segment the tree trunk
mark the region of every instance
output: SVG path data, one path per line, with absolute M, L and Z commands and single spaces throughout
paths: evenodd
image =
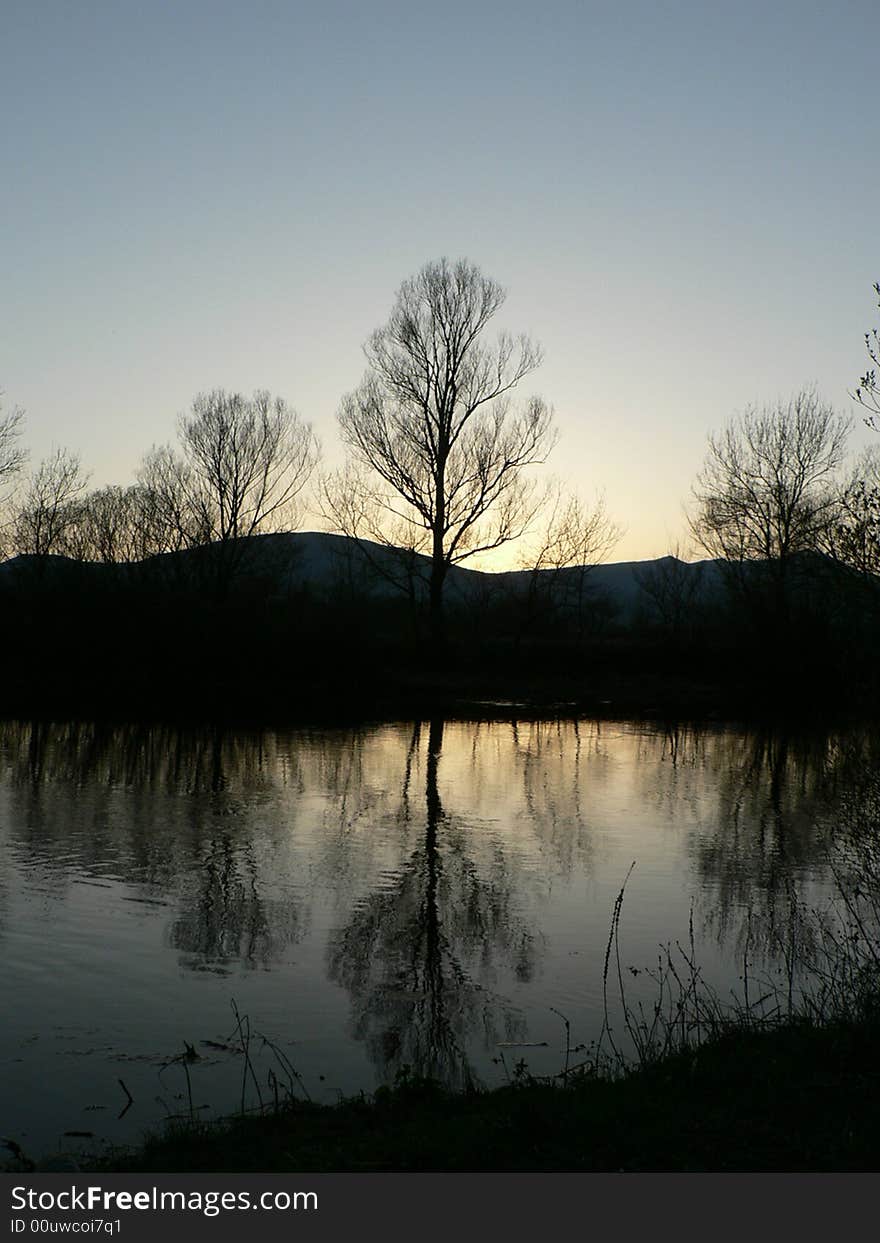
M 445 665 L 447 651 L 446 642 L 445 616 L 443 602 L 443 590 L 447 567 L 441 543 L 435 537 L 429 589 L 430 639 L 430 661 L 437 667 Z

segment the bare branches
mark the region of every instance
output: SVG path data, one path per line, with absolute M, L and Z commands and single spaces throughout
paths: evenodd
M 23 466 L 27 458 L 27 451 L 18 443 L 24 418 L 24 412 L 15 406 L 9 413 L 0 416 L 0 485 L 17 473 Z
M 293 522 L 293 502 L 308 480 L 317 461 L 317 443 L 310 427 L 279 397 L 273 398 L 267 391 L 257 391 L 251 399 L 219 390 L 196 396 L 191 415 L 180 419 L 180 438 L 188 471 L 186 484 L 192 509 L 199 513 L 202 529 L 210 530 L 212 539 L 225 541 L 247 536 Z
M 291 527 L 295 521 L 295 502 L 317 464 L 319 448 L 312 430 L 283 399 L 259 390 L 250 398 L 218 390 L 196 396 L 190 414 L 179 419 L 180 453 L 168 446 L 153 449 L 144 459 L 139 474 L 138 496 L 145 546 L 151 552 L 170 552 L 213 545 L 210 570 L 216 590 L 223 595 L 241 565 L 247 537 Z
M 282 400 L 260 390 L 250 399 L 218 390 L 195 398 L 191 413 L 180 420 L 181 453 L 168 446 L 152 449 L 142 460 L 137 483 L 129 487 L 108 486 L 85 495 L 86 479 L 77 456 L 59 449 L 31 475 L 12 523 L 16 550 L 44 559 L 49 554 L 65 555 L 77 561 L 122 564 L 143 561 L 155 555 L 192 549 L 206 549 L 192 565 L 223 594 L 242 563 L 247 537 L 286 526 L 294 520 L 294 503 L 316 464 L 319 448 L 312 432 Z M 0 481 L 18 469 L 25 457 L 15 442 L 22 416 L 17 410 L 0 422 Z
M 709 451 L 693 492 L 698 507 L 690 522 L 695 539 L 711 555 L 732 562 L 752 560 L 784 561 L 794 554 L 815 549 L 834 511 L 833 475 L 843 459 L 849 423 L 807 388 L 785 404 L 748 410 L 718 434 L 709 437 Z
M 75 505 L 72 521 L 63 541 L 63 553 L 75 560 L 117 565 L 139 562 L 168 549 L 167 528 L 158 520 L 157 495 L 140 483 L 125 487 L 109 485 L 81 497 Z
M 370 479 L 363 468 L 350 461 L 344 469 L 323 476 L 319 484 L 319 510 L 329 526 L 355 542 L 360 552 L 363 566 L 368 567 L 373 577 L 383 580 L 415 603 L 427 579 L 424 554 L 430 551 L 429 539 L 423 527 L 411 517 L 412 511 L 404 508 L 398 493 L 387 487 L 383 489 Z M 382 547 L 383 553 L 379 554 L 376 545 Z
M 876 328 L 864 334 L 867 354 L 872 365 L 861 378 L 853 396 L 869 413 L 865 421 L 870 427 L 877 428 L 877 419 L 880 414 L 880 383 L 877 378 L 877 370 L 880 365 L 880 329 Z M 880 281 L 873 285 L 874 292 L 878 299 L 878 309 L 880 309 Z
M 621 537 L 624 531 L 608 514 L 604 497 L 598 494 L 590 503 L 565 489 L 559 481 L 552 481 L 535 509 L 545 512 L 529 550 L 521 558 L 522 568 L 528 571 L 521 598 L 523 630 L 529 630 L 551 618 L 560 618 L 575 625 L 579 637 L 583 637 L 591 607 L 595 602 L 591 597 L 589 575 L 597 564 L 601 563 Z
M 9 491 L 3 491 L 19 472 L 27 459 L 27 452 L 19 443 L 25 412 L 15 406 L 7 415 L 0 414 L 0 504 L 3 508 L 0 512 L 0 560 L 5 556 L 6 538 L 8 530 L 8 520 L 6 510 L 6 503 L 9 499 Z
M 558 571 L 567 567 L 588 569 L 603 561 L 623 534 L 623 530 L 608 514 L 604 496 L 599 495 L 589 504 L 575 494 L 567 492 L 558 481 L 551 486 L 542 505 L 546 510 L 546 517 L 532 551 L 525 559 L 525 566 L 530 569 Z
M 317 464 L 318 446 L 310 427 L 281 399 L 259 390 L 251 399 L 217 390 L 195 397 L 191 414 L 179 420 L 180 455 L 168 446 L 153 449 L 143 460 L 139 476 L 155 541 L 164 552 L 198 546 L 214 541 L 224 543 L 293 524 L 295 500 Z
M 829 524 L 822 549 L 839 563 L 875 585 L 874 580 L 880 573 L 880 454 L 874 449 L 861 455 L 854 464 L 848 477 L 840 487 L 834 521 Z
M 505 300 L 504 290 L 469 262 L 443 260 L 425 265 L 419 274 L 402 285 L 387 325 L 373 333 L 364 349 L 370 368 L 359 389 L 343 398 L 338 417 L 342 437 L 359 469 L 379 479 L 371 484 L 375 515 L 387 514 L 406 528 L 410 548 L 427 544 L 432 560 L 431 583 L 432 615 L 439 622 L 444 577 L 452 564 L 520 536 L 533 514 L 531 493 L 519 476 L 524 467 L 544 461 L 555 440 L 550 409 L 536 396 L 519 412 L 510 407 L 511 391 L 541 363 L 541 350 L 527 338 L 502 334 L 493 345 L 482 340 L 484 331 Z M 351 509 L 345 516 L 350 527 L 355 516 Z M 359 501 L 361 521 L 367 509 Z
M 143 459 L 138 475 L 141 519 L 145 546 L 151 552 L 174 552 L 208 543 L 211 539 L 213 528 L 205 513 L 206 507 L 201 503 L 194 473 L 189 464 L 168 445 L 151 450 Z
M 79 500 L 87 482 L 87 476 L 83 473 L 79 456 L 64 449 L 56 449 L 53 454 L 42 462 L 29 480 L 14 523 L 14 542 L 18 552 L 42 558 L 54 554 L 66 553 L 66 538 L 76 522 Z

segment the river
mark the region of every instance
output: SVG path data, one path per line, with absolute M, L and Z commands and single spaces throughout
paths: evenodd
M 269 732 L 87 724 L 0 723 L 0 994 L 2 998 L 0 1133 L 34 1155 L 134 1141 L 169 1115 L 211 1116 L 292 1093 L 327 1101 L 411 1074 L 430 1074 L 456 1086 L 498 1083 L 522 1073 L 552 1074 L 588 1055 L 609 1009 L 618 1030 L 621 980 L 630 1005 L 650 1004 L 664 947 L 699 964 L 700 979 L 723 998 L 741 991 L 750 974 L 785 987 L 790 965 L 778 951 L 780 930 L 794 926 L 794 911 L 833 901 L 829 845 L 855 769 L 875 744 L 867 734 L 804 735 L 729 727 L 666 727 L 637 721 L 434 721 Z M 613 907 L 633 863 L 620 915 L 619 934 L 605 971 Z

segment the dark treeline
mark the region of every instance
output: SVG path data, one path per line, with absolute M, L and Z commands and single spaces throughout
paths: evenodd
M 33 710 L 171 713 L 192 717 L 344 718 L 470 699 L 512 699 L 595 709 L 747 714 L 807 707 L 871 708 L 877 691 L 876 633 L 880 612 L 878 583 L 817 554 L 799 554 L 788 568 L 783 594 L 773 564 L 686 563 L 668 558 L 634 568 L 637 590 L 629 608 L 578 571 L 469 576 L 449 594 L 442 665 L 431 649 L 429 595 L 423 578 L 415 577 L 412 595 L 393 593 L 355 545 L 341 540 L 321 581 L 299 576 L 296 537 L 266 536 L 236 547 L 237 575 L 218 593 L 226 552 L 219 546 L 116 565 L 21 557 L 0 571 L 0 641 L 6 654 L 2 691 L 6 714 Z
M 389 320 L 364 347 L 369 368 L 360 387 L 342 399 L 338 419 L 348 458 L 344 470 L 320 476 L 315 435 L 282 398 L 215 391 L 199 395 L 178 425 L 178 444 L 148 451 L 131 486 L 90 490 L 78 457 L 60 448 L 28 474 L 17 408 L 0 418 L 0 602 L 4 711 L 68 708 L 246 714 L 395 710 L 416 698 L 524 698 L 596 707 L 608 699 L 623 709 L 780 710 L 791 704 L 870 706 L 876 699 L 880 563 L 880 455 L 847 460 L 848 422 L 808 388 L 772 406 L 750 408 L 711 437 L 688 512 L 693 549 L 708 559 L 688 564 L 675 555 L 631 568 L 627 593 L 615 592 L 596 570 L 621 534 L 600 500 L 589 505 L 557 488 L 539 491 L 529 471 L 545 460 L 556 439 L 550 408 L 536 396 L 516 406 L 513 392 L 541 363 L 541 349 L 526 336 L 486 341 L 486 329 L 504 302 L 503 289 L 468 262 L 440 260 L 402 285 Z M 324 536 L 323 565 L 301 565 L 309 537 L 293 537 L 308 486 L 332 536 Z M 525 548 L 517 573 L 475 575 L 462 567 L 469 557 L 517 541 Z M 852 395 L 875 417 L 877 384 L 870 370 Z

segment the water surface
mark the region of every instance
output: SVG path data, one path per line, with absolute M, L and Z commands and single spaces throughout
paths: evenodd
M 555 1073 L 563 1066 L 565 1014 L 574 1044 L 596 1040 L 603 1018 L 603 969 L 613 904 L 632 862 L 620 931 L 621 964 L 633 1000 L 652 995 L 648 977 L 661 945 L 694 936 L 703 977 L 723 994 L 741 986 L 745 957 L 758 958 L 762 933 L 786 919 L 793 896 L 820 904 L 832 888 L 826 849 L 852 748 L 865 739 L 813 737 L 566 720 L 558 722 L 408 722 L 357 729 L 262 732 L 14 723 L 0 724 L 0 991 L 5 1015 L 0 1038 L 0 1132 L 35 1153 L 132 1140 L 169 1113 L 219 1113 L 239 1106 L 245 1065 L 235 1050 L 233 1002 L 250 1023 L 252 1064 L 265 1100 L 297 1070 L 296 1089 L 326 1101 L 411 1073 L 435 1075 L 452 1084 L 499 1082 L 523 1058 L 533 1073 Z M 174 1062 L 189 1044 L 198 1059 Z M 247 1104 L 257 1101 L 254 1083 L 246 1082 Z M 64 1134 L 92 1131 L 93 1141 Z

